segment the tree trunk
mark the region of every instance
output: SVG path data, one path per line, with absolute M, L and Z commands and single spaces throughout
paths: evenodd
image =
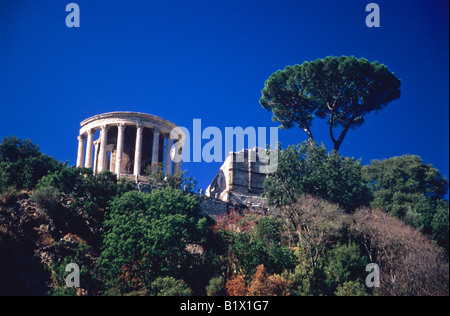
M 314 143 L 314 141 L 312 133 L 309 128 L 304 128 L 303 130 L 307 133 L 309 140 L 310 144 L 313 145 Z
M 349 124 L 345 126 L 340 135 L 337 141 L 334 141 L 334 150 L 336 150 L 338 152 L 343 141 L 348 131 L 352 124 Z

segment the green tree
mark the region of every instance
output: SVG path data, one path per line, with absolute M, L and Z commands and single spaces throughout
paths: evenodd
M 70 204 L 64 206 L 58 214 L 62 217 L 61 219 L 70 231 L 91 241 L 92 246 L 96 249 L 100 247 L 102 242 L 101 233 L 105 211 L 115 197 L 120 196 L 124 193 L 132 190 L 132 183 L 125 180 L 118 181 L 116 176 L 109 171 L 94 175 L 91 169 L 85 168 L 65 167 L 42 178 L 38 183 L 35 191 L 32 196 L 35 201 L 47 203 L 55 200 L 52 197 L 52 188 L 57 188 L 60 193 L 67 198 L 70 197 Z M 88 217 L 89 221 L 85 221 Z
M 448 179 L 430 164 L 424 164 L 420 157 L 412 155 L 406 155 L 383 160 L 373 160 L 370 165 L 363 167 L 364 180 L 367 181 L 373 197 L 370 207 L 381 209 L 396 217 L 401 219 L 406 223 L 433 237 L 444 248 L 448 249 L 448 201 L 444 199 L 449 187 Z
M 30 196 L 30 200 L 36 203 L 42 208 L 47 209 L 45 210 L 50 211 L 57 208 L 61 202 L 61 198 L 59 190 L 51 186 L 47 186 L 49 187 L 42 187 L 34 190 L 33 194 Z
M 286 230 L 278 219 L 271 217 L 265 217 L 258 222 L 253 228 L 246 232 L 232 233 L 233 237 L 229 245 L 228 255 L 231 261 L 234 265 L 234 270 L 241 271 L 248 277 L 255 273 L 258 266 L 263 263 L 269 274 L 280 274 L 285 270 L 294 268 L 297 260 L 294 252 L 282 243 L 282 233 Z
M 254 230 L 255 239 L 259 240 L 259 241 L 268 245 L 269 246 L 276 245 L 280 245 L 282 241 L 282 233 L 286 230 L 283 224 L 280 220 L 275 217 L 271 216 L 267 216 L 259 220 Z
M 151 290 L 150 286 L 157 278 L 169 276 L 177 279 L 186 281 L 191 278 L 195 278 L 192 271 L 198 271 L 197 267 L 199 254 L 188 250 L 187 246 L 193 244 L 202 246 L 205 242 L 204 238 L 211 225 L 210 220 L 202 215 L 198 206 L 198 201 L 192 196 L 170 187 L 155 189 L 150 194 L 132 191 L 114 199 L 104 221 L 104 235 L 103 250 L 99 259 L 99 263 L 105 278 L 106 290 L 115 294 L 124 294 L 141 289 Z M 206 276 L 208 281 L 211 276 Z
M 225 296 L 225 289 L 224 278 L 220 276 L 219 276 L 211 279 L 206 289 L 207 295 L 210 296 Z
M 344 157 L 335 151 L 330 154 L 327 153 L 326 148 L 322 145 L 320 146 L 306 141 L 297 146 L 290 146 L 285 150 L 279 149 L 278 156 L 278 167 L 275 173 L 274 173 L 264 181 L 264 196 L 268 198 L 269 203 L 279 206 L 292 204 L 298 199 L 301 194 L 310 194 L 324 199 L 333 203 L 337 203 L 346 210 L 353 211 L 356 207 L 368 204 L 370 196 L 366 185 L 362 177 L 362 166 L 361 162 L 349 157 Z
M 323 288 L 325 294 L 332 295 L 341 287 L 342 292 L 342 286 L 347 282 L 355 282 L 360 280 L 364 280 L 366 275 L 365 268 L 368 263 L 367 258 L 363 256 L 358 245 L 354 243 L 350 243 L 347 245 L 338 243 L 331 248 L 321 260 L 318 279 L 323 280 L 324 290 Z
M 335 293 L 334 292 L 335 296 L 368 296 L 365 285 L 361 284 L 361 282 L 359 281 L 347 281 L 339 285 Z
M 62 169 L 64 165 L 53 158 L 41 153 L 38 146 L 34 144 L 29 140 L 23 141 L 13 136 L 5 137 L 0 145 L 0 192 L 9 187 L 14 187 L 18 190 L 26 189 L 29 190 L 34 188 L 40 179 L 49 173 L 57 171 Z
M 192 296 L 192 291 L 186 283 L 182 280 L 178 280 L 174 278 L 170 277 L 158 277 L 151 285 L 151 294 L 155 296 Z
M 293 271 L 285 270 L 282 275 L 288 282 L 288 290 L 291 296 L 309 296 L 313 295 L 312 283 L 314 282 L 314 271 L 310 265 L 308 264 L 306 260 L 301 260 L 301 262 L 297 265 Z
M 58 188 L 60 192 L 72 196 L 75 200 L 74 207 L 81 207 L 87 215 L 96 217 L 99 211 L 104 211 L 109 205 L 109 203 L 114 197 L 119 196 L 128 191 L 132 190 L 132 184 L 125 180 L 117 181 L 117 176 L 108 171 L 94 175 L 92 169 L 84 168 L 67 167 L 41 178 L 37 185 L 37 189 L 48 187 Z
M 179 172 L 172 174 L 166 175 L 163 165 L 160 163 L 155 163 L 146 167 L 145 173 L 149 184 L 154 187 L 165 187 L 169 186 L 175 189 L 179 189 L 193 194 L 196 190 L 197 182 L 194 177 L 188 176 L 187 171 Z
M 289 66 L 272 74 L 265 83 L 260 102 L 263 108 L 273 113 L 273 121 L 279 122 L 282 129 L 290 128 L 296 125 L 307 133 L 309 139 L 314 140 L 311 128 L 313 120 L 317 116 L 322 119 L 326 118 L 329 126 L 329 133 L 334 145 L 334 149 L 338 151 L 349 129 L 355 129 L 363 124 L 365 115 L 381 109 L 400 96 L 400 80 L 384 65 L 377 62 L 370 62 L 363 58 L 358 59 L 346 56 L 336 57 L 329 56 L 324 59 L 319 59 L 299 65 Z M 334 128 L 340 128 L 340 132 L 336 138 Z
M 93 253 L 91 247 L 83 243 L 79 243 L 68 251 L 65 249 L 65 255 L 59 257 L 47 264 L 46 269 L 51 272 L 51 282 L 50 295 L 55 296 L 76 296 L 77 292 L 75 289 L 66 287 L 66 278 L 69 274 L 66 270 L 67 264 L 76 263 L 80 269 L 80 286 L 84 293 L 84 295 L 92 295 L 98 292 L 100 285 L 93 271 L 95 268 L 95 263 L 92 259 Z M 54 246 L 60 251 L 64 251 L 64 249 L 58 241 Z

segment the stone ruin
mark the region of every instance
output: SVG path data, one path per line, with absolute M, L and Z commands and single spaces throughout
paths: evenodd
M 205 193 L 206 196 L 239 206 L 245 206 L 250 208 L 263 209 L 267 208 L 265 199 L 260 196 L 263 192 L 263 183 L 267 176 L 262 169 L 267 164 L 259 158 L 258 152 L 266 149 L 254 148 L 252 149 L 244 149 L 239 152 L 231 152 L 221 167 L 208 188 Z
M 139 190 L 141 184 L 145 184 L 144 170 L 155 163 L 163 164 L 166 175 L 174 174 L 181 171 L 181 161 L 174 162 L 174 155 L 182 156 L 182 146 L 176 144 L 187 136 L 174 124 L 161 118 L 148 114 L 132 112 L 112 112 L 94 116 L 81 122 L 81 127 L 78 138 L 78 146 L 77 167 L 93 168 L 94 173 L 110 171 L 116 174 L 118 178 L 126 178 L 134 180 Z M 201 201 L 201 207 L 205 212 L 216 215 L 225 213 L 231 208 L 248 208 L 255 211 L 263 211 L 267 210 L 265 199 L 261 197 L 264 179 L 268 176 L 262 170 L 265 163 L 259 157 L 258 152 L 265 149 L 255 148 L 230 153 L 207 189 L 204 196 L 201 192 L 198 196 Z M 96 134 L 99 138 L 94 140 Z
M 166 175 L 174 174 L 181 171 L 181 161 L 175 162 L 173 158 L 175 154 L 174 149 L 178 151 L 177 155 L 182 156 L 182 146 L 175 145 L 186 136 L 175 124 L 161 118 L 148 114 L 132 112 L 110 112 L 89 118 L 80 123 L 81 127 L 78 138 L 78 146 L 77 167 L 93 168 L 94 173 L 110 171 L 116 174 L 118 179 L 123 178 L 130 178 L 139 181 L 145 181 L 144 174 L 145 169 L 155 163 L 163 164 Z M 99 134 L 98 139 L 94 140 L 95 134 Z

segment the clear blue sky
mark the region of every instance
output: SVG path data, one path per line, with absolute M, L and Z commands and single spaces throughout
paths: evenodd
M 192 119 L 201 118 L 203 127 L 214 126 L 221 128 L 241 126 L 268 127 L 278 125 L 271 122 L 271 114 L 261 108 L 259 100 L 265 80 L 274 72 L 284 67 L 328 56 L 352 55 L 383 63 L 402 80 L 401 97 L 377 114 L 370 115 L 362 127 L 348 134 L 339 152 L 360 159 L 366 164 L 373 159 L 381 159 L 406 154 L 415 154 L 449 176 L 449 5 L 447 0 L 403 0 L 375 1 L 381 8 L 381 28 L 367 28 L 365 6 L 372 1 L 300 0 L 201 0 L 166 1 L 138 0 L 117 1 L 105 0 L 0 0 L 0 136 L 15 135 L 23 139 L 28 138 L 40 146 L 42 152 L 73 165 L 76 161 L 79 122 L 93 115 L 114 111 L 135 111 L 153 114 L 192 129 Z M 207 187 L 221 163 L 188 163 L 183 166 L 198 180 L 200 189 Z M 81 28 L 67 28 L 65 6 L 71 2 L 77 3 L 81 10 Z M 300 143 L 307 135 L 298 128 L 279 132 L 279 140 L 285 145 Z M 314 122 L 313 132 L 317 141 L 324 141 L 328 149 L 332 148 L 324 124 Z

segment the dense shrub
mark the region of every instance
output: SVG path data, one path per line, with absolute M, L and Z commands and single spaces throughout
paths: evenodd
M 433 167 L 424 165 L 418 157 L 408 156 L 373 163 L 363 169 L 359 161 L 334 153 L 328 154 L 324 147 L 307 143 L 280 152 L 280 164 L 277 173 L 265 182 L 265 193 L 274 207 L 271 214 L 232 210 L 214 220 L 201 212 L 198 199 L 191 194 L 195 189 L 195 182 L 185 176 L 165 178 L 161 166 L 155 165 L 148 175 L 153 188 L 151 194 L 135 191 L 131 182 L 119 181 L 110 171 L 94 175 L 90 169 L 67 167 L 40 153 L 34 144 L 9 137 L 0 146 L 0 249 L 2 266 L 0 280 L 14 280 L 14 293 L 25 292 L 31 281 L 23 278 L 22 271 L 36 270 L 39 294 L 50 286 L 52 295 L 238 295 L 326 295 L 349 296 L 382 295 L 448 295 L 448 257 L 429 237 L 448 247 L 448 202 L 444 199 L 449 183 Z M 67 289 L 64 282 L 66 264 L 74 262 L 81 267 L 82 290 Z M 367 263 L 377 263 L 382 271 L 380 288 L 369 289 L 364 285 Z M 45 231 L 41 215 L 51 222 L 51 238 L 47 238 L 44 248 L 26 233 Z M 36 204 L 47 212 L 42 213 L 26 200 L 30 196 Z M 36 258 L 45 258 L 48 270 L 41 273 L 43 266 Z M 373 208 L 359 207 L 370 202 Z M 1 292 L 5 293 L 12 288 L 2 287 Z
M 165 175 L 165 171 L 163 165 L 160 163 L 155 163 L 149 166 L 143 171 L 146 175 L 148 183 L 153 187 L 171 187 L 175 189 L 179 189 L 189 193 L 193 193 L 196 191 L 197 181 L 192 177 L 188 175 L 187 171 L 178 172 Z
M 220 276 L 219 276 L 211 279 L 206 289 L 208 297 L 209 296 L 223 296 L 227 293 L 225 293 L 225 289 L 224 278 Z
M 440 174 L 438 170 L 431 165 L 425 165 L 420 157 L 412 155 L 405 155 L 384 160 L 373 160 L 370 165 L 363 167 L 363 175 L 370 188 L 373 199 L 369 205 L 374 208 L 381 209 L 402 220 L 409 225 L 419 229 L 424 233 L 429 235 L 448 251 L 449 225 L 449 206 L 445 196 L 448 191 L 448 179 Z
M 143 193 L 135 191 L 125 193 L 120 197 L 115 198 L 108 210 L 104 224 L 104 233 L 103 250 L 100 257 L 99 264 L 103 270 L 106 288 L 109 292 L 112 288 L 116 293 L 125 294 L 140 287 L 150 290 L 149 286 L 159 277 L 172 277 L 179 280 L 193 279 L 192 272 L 197 271 L 195 267 L 198 263 L 196 254 L 189 251 L 186 247 L 190 244 L 202 245 L 211 224 L 207 218 L 201 215 L 197 200 L 193 197 L 170 187 L 154 190 L 150 193 Z
M 172 277 L 160 277 L 153 281 L 150 287 L 151 294 L 155 296 L 192 296 L 192 291 L 186 283 L 182 280 L 177 280 Z
M 368 263 L 367 257 L 362 254 L 358 245 L 351 241 L 349 244 L 342 244 L 338 243 L 331 248 L 321 260 L 319 269 L 318 269 L 316 277 L 320 279 L 323 293 L 328 295 L 332 295 L 338 291 L 342 294 L 347 291 L 356 295 L 356 293 L 361 294 L 361 291 L 356 291 L 358 282 L 365 280 L 366 275 L 365 268 Z
M 50 211 L 58 207 L 61 203 L 61 196 L 59 190 L 51 186 L 47 186 L 45 187 L 41 187 L 37 189 L 35 189 L 30 197 L 31 200 L 39 205 L 40 207 Z
M 34 188 L 39 180 L 44 176 L 48 174 L 62 169 L 64 165 L 53 158 L 41 153 L 38 146 L 34 144 L 29 140 L 23 141 L 13 136 L 5 137 L 0 145 L 0 192 L 9 187 L 13 187 L 19 190 L 25 189 L 30 190 Z

